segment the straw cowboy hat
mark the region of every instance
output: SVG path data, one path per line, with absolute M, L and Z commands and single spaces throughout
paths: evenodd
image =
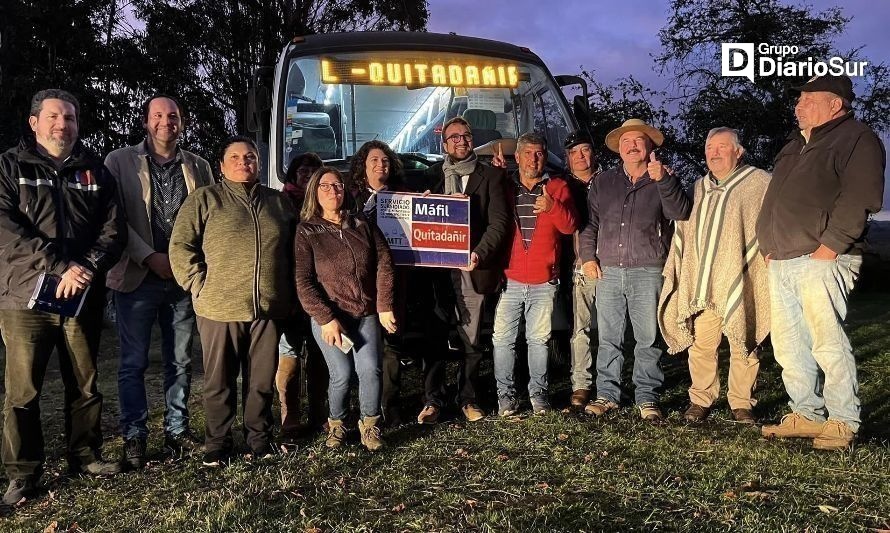
M 651 126 L 642 120 L 638 119 L 627 119 L 620 127 L 613 130 L 607 134 L 605 141 L 606 146 L 612 151 L 618 153 L 619 151 L 619 139 L 625 133 L 631 131 L 638 131 L 647 135 L 653 142 L 657 146 L 661 146 L 664 140 L 664 136 L 658 129 Z

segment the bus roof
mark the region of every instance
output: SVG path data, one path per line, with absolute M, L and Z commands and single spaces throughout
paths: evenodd
M 306 55 L 352 51 L 395 50 L 418 50 L 445 51 L 459 53 L 480 54 L 528 62 L 544 67 L 543 61 L 535 54 L 526 48 L 499 41 L 458 35 L 421 32 L 363 32 L 359 31 L 309 35 L 295 38 L 287 46 L 290 54 Z

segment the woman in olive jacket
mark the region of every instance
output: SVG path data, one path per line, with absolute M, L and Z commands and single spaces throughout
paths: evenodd
M 380 434 L 381 358 L 382 347 L 380 324 L 390 333 L 396 332 L 396 322 L 393 312 L 393 264 L 388 246 L 379 228 L 344 210 L 345 185 L 342 175 L 333 167 L 321 167 L 313 176 L 307 189 L 295 241 L 297 293 L 303 308 L 311 316 L 313 333 L 324 356 L 330 373 L 329 392 L 330 417 L 327 447 L 340 447 L 346 433 L 343 423 L 346 413 L 351 376 L 357 374 L 359 382 L 359 400 L 361 415 L 359 429 L 362 443 L 372 451 L 384 446 Z

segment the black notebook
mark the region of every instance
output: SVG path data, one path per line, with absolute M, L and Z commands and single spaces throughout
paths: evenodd
M 53 313 L 69 317 L 74 317 L 78 316 L 89 291 L 89 286 L 81 293 L 66 300 L 55 297 L 57 288 L 61 278 L 45 272 L 38 277 L 37 283 L 28 304 L 28 308 L 30 309 Z

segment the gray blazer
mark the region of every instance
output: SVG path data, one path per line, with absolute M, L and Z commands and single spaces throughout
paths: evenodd
M 121 205 L 126 213 L 129 238 L 127 247 L 121 259 L 108 273 L 106 284 L 109 288 L 122 292 L 131 292 L 140 286 L 149 270 L 143 263 L 149 255 L 156 252 L 152 245 L 151 210 L 152 205 L 150 176 L 145 141 L 135 145 L 115 150 L 106 157 L 105 164 L 111 173 L 117 179 Z M 198 188 L 213 183 L 212 173 L 210 165 L 205 159 L 182 149 L 183 173 L 189 194 Z

